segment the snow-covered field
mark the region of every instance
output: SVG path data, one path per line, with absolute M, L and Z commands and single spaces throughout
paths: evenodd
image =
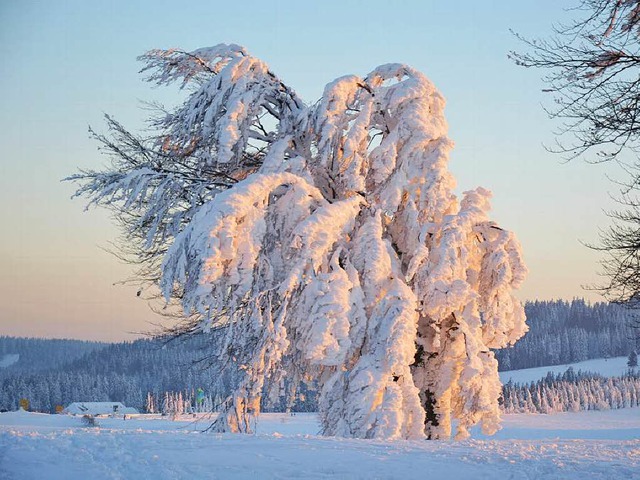
M 476 439 L 461 442 L 400 441 L 392 442 L 317 437 L 318 425 L 314 414 L 262 414 L 255 435 L 199 433 L 209 423 L 203 417 L 196 422 L 186 416 L 175 422 L 158 416 L 143 415 L 130 419 L 100 418 L 98 428 L 83 428 L 79 417 L 13 412 L 0 414 L 0 478 L 5 479 L 209 479 L 409 479 L 413 478 L 452 479 L 640 479 L 640 409 L 573 413 L 550 415 L 506 415 L 504 421 L 504 429 L 490 439 L 478 435 Z
M 500 379 L 503 384 L 511 380 L 516 383 L 525 383 L 538 380 L 545 377 L 550 371 L 556 374 L 565 372 L 569 367 L 573 367 L 576 372 L 580 371 L 598 373 L 606 377 L 621 376 L 628 370 L 627 362 L 628 358 L 624 356 L 606 359 L 595 359 L 569 364 L 540 367 L 500 372 Z

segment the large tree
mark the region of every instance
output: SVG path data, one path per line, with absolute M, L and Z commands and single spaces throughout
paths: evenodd
M 614 224 L 602 233 L 600 244 L 593 246 L 607 255 L 602 263 L 606 282 L 598 288 L 610 299 L 636 307 L 640 301 L 640 200 L 637 193 L 640 188 L 640 163 L 637 158 L 640 147 L 640 0 L 580 0 L 572 12 L 577 18 L 567 24 L 557 25 L 551 38 L 532 40 L 519 37 L 528 47 L 527 51 L 510 55 L 521 66 L 543 69 L 548 72 L 544 79 L 547 85 L 545 92 L 553 96 L 553 105 L 546 110 L 550 116 L 561 121 L 557 146 L 552 149 L 570 159 L 581 157 L 593 162 L 617 161 L 629 176 L 619 181 L 622 191 L 618 198 L 620 209 L 610 212 Z
M 229 398 L 215 426 L 218 430 L 248 432 L 263 393 L 281 395 L 285 377 L 289 395 L 301 381 L 314 381 L 318 385 L 320 414 L 324 434 L 366 438 L 449 438 L 455 418 L 458 438 L 468 437 L 468 427 L 480 423 L 487 434 L 499 429 L 498 400 L 501 390 L 493 349 L 512 344 L 527 331 L 523 308 L 512 293 L 526 274 L 516 238 L 488 219 L 490 191 L 480 188 L 465 193 L 459 203 L 453 192 L 455 183 L 446 166 L 453 143 L 448 139 L 443 97 L 426 77 L 406 65 L 381 65 L 365 77 L 343 76 L 328 84 L 320 101 L 308 106 L 262 62 L 237 45 L 220 45 L 195 51 L 155 50 L 142 56 L 150 81 L 160 84 L 179 82 L 191 90 L 184 104 L 154 117 L 155 135 L 142 140 L 110 118 L 106 119 L 114 135 L 95 135 L 114 160 L 105 172 L 86 171 L 70 177 L 80 183 L 78 194 L 111 208 L 125 229 L 128 254 L 141 263 L 144 279 L 159 286 L 167 303 L 179 302 L 188 318 L 177 331 L 199 332 L 221 327 L 227 335 L 219 359 L 232 362 L 243 374 L 238 390 Z

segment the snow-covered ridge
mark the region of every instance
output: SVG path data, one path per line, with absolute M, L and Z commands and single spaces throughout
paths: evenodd
M 621 376 L 628 370 L 627 363 L 627 357 L 621 357 L 594 359 L 568 364 L 531 368 L 518 370 L 504 371 L 499 373 L 501 382 L 506 385 L 510 380 L 514 383 L 526 383 L 538 380 L 545 377 L 549 371 L 555 374 L 564 373 L 569 367 L 573 368 L 575 372 L 579 371 L 597 373 L 603 376 L 608 377 Z
M 0 368 L 5 368 L 18 362 L 20 355 L 18 354 L 4 354 L 0 359 Z

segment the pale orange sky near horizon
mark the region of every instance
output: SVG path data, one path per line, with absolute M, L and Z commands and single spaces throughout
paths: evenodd
M 212 7 L 206 2 L 195 2 L 188 11 L 164 11 L 160 2 L 93 4 L 89 2 L 20 2 L 0 4 L 0 50 L 4 59 L 0 90 L 6 93 L 0 117 L 0 143 L 5 146 L 0 162 L 0 211 L 3 222 L 0 238 L 0 335 L 116 340 L 133 339 L 160 320 L 136 294 L 136 287 L 114 284 L 129 277 L 133 270 L 102 250 L 119 235 L 105 210 L 83 211 L 85 199 L 70 200 L 74 187 L 59 180 L 81 168 L 97 168 L 106 162 L 86 133 L 88 123 L 101 131 L 103 111 L 111 114 L 134 130 L 142 128 L 145 115 L 139 100 L 179 101 L 187 94 L 173 89 L 153 89 L 142 81 L 135 57 L 148 49 L 180 46 L 188 50 L 223 42 L 242 43 L 310 102 L 319 97 L 326 82 L 348 73 L 364 74 L 378 64 L 395 61 L 410 63 L 430 77 L 446 96 L 451 138 L 457 143 L 450 162 L 461 192 L 479 185 L 494 191 L 492 218 L 518 235 L 531 274 L 518 295 L 522 300 L 585 297 L 595 302 L 601 299 L 597 293 L 583 290 L 582 285 L 596 283 L 599 255 L 579 242 L 597 242 L 598 229 L 609 225 L 604 210 L 616 207 L 609 194 L 617 189 L 605 176 L 620 177 L 613 165 L 589 165 L 577 160 L 566 164 L 541 146 L 552 142 L 554 125 L 543 113 L 540 72 L 519 68 L 506 58 L 507 51 L 521 48 L 508 28 L 529 35 L 544 36 L 572 2 L 535 1 L 509 2 L 505 0 L 487 5 L 469 1 L 450 6 L 437 2 L 401 2 L 392 13 L 384 2 L 345 2 L 340 16 L 319 5 L 301 5 L 293 1 L 253 2 Z

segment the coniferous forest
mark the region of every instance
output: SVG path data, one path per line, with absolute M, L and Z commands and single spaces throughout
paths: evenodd
M 525 307 L 529 332 L 512 347 L 498 350 L 496 354 L 501 371 L 565 364 L 592 359 L 613 357 L 627 355 L 635 348 L 640 332 L 637 328 L 640 312 L 616 304 L 602 303 L 589 304 L 584 299 L 575 299 L 570 302 L 560 300 L 526 302 Z
M 218 333 L 214 333 L 174 339 L 145 339 L 114 344 L 69 340 L 0 337 L 0 365 L 7 365 L 0 369 L 0 409 L 15 410 L 21 398 L 27 398 L 33 411 L 54 412 L 57 405 L 65 406 L 73 401 L 120 401 L 143 412 L 151 408 L 156 411 L 184 409 L 183 403 L 176 400 L 179 392 L 184 403 L 193 403 L 193 392 L 200 387 L 205 392 L 207 405 L 214 409 L 237 383 L 237 373 L 232 364 L 219 365 L 211 354 L 219 342 Z M 509 370 L 571 363 L 589 359 L 627 355 L 637 347 L 635 323 L 637 314 L 618 305 L 602 303 L 590 304 L 580 299 L 570 301 L 544 301 L 528 302 L 525 306 L 530 331 L 513 347 L 496 351 L 501 370 Z M 548 412 L 638 405 L 640 380 L 632 375 L 624 379 L 609 379 L 585 373 L 551 377 L 530 385 L 505 384 L 503 408 L 508 412 Z M 287 401 L 262 398 L 265 410 L 314 411 L 317 407 L 312 385 Z M 285 393 L 288 385 L 279 385 L 279 394 Z

